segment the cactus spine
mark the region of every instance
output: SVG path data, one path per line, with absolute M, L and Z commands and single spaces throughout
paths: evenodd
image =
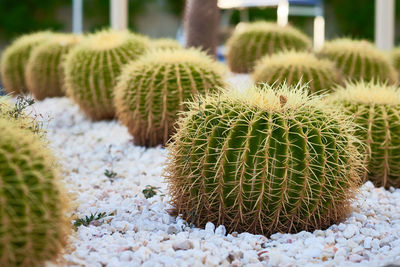
M 226 226 L 229 231 L 244 231 L 268 235 L 278 231 L 293 232 L 323 228 L 340 221 L 349 213 L 349 199 L 353 195 L 354 186 L 358 184 L 361 165 L 360 154 L 353 144 L 357 141 L 353 135 L 354 127 L 348 119 L 340 114 L 328 112 L 315 96 L 307 96 L 308 92 L 298 88 L 289 88 L 284 84 L 279 88 L 273 88 L 265 85 L 261 88 L 251 88 L 243 92 L 226 92 L 220 95 L 213 93 L 189 103 L 189 109 L 180 120 L 178 129 L 169 148 L 170 156 L 166 173 L 172 197 L 172 202 L 183 217 L 199 226 L 203 226 L 209 221 Z
M 47 97 L 57 97 L 65 95 L 64 84 L 64 80 L 63 61 L 65 56 L 70 50 L 73 47 L 81 40 L 80 36 L 65 34 L 59 34 L 50 40 L 45 42 L 33 49 L 26 67 L 26 82 L 29 90 L 37 100 L 42 100 Z
M 333 86 L 341 81 L 341 77 L 340 73 L 336 68 L 334 63 L 327 60 L 317 58 L 312 54 L 304 52 L 289 51 L 263 57 L 256 65 L 253 75 L 254 82 L 265 82 L 269 84 L 272 84 L 276 82 L 281 83 L 285 81 L 289 85 L 297 85 L 300 81 L 308 84 L 310 88 L 310 93 L 317 93 L 326 90 L 331 90 Z
M 377 186 L 383 186 L 388 189 L 391 186 L 400 187 L 400 167 L 399 163 L 400 159 L 400 92 L 399 88 L 375 82 L 360 82 L 358 83 L 349 83 L 344 87 L 338 88 L 334 94 L 329 97 L 329 101 L 336 107 L 339 106 L 348 114 L 354 116 L 354 121 L 360 126 L 355 133 L 367 146 L 367 156 L 365 160 L 368 172 L 364 177 L 369 179 Z
M 0 130 L 1 134 L 0 143 L 0 216 L 1 220 L 0 229 L 0 266 L 43 266 L 45 261 L 55 259 L 66 242 L 69 224 L 65 217 L 66 207 L 66 200 L 58 181 L 58 175 L 51 156 L 37 137 L 28 131 L 20 129 L 17 125 L 0 117 Z
M 27 63 L 32 50 L 39 45 L 53 36 L 50 32 L 37 32 L 39 33 L 28 34 L 22 36 L 16 40 L 8 47 L 7 47 L 2 55 L 1 62 L 0 66 L 3 86 L 5 87 L 6 92 L 15 95 L 20 94 L 24 94 L 29 92 L 25 79 L 25 72 Z
M 95 33 L 89 36 L 72 50 L 66 57 L 65 67 L 66 94 L 74 100 L 86 114 L 90 118 L 94 120 L 111 119 L 115 116 L 115 109 L 113 103 L 113 90 L 117 82 L 117 77 L 120 75 L 122 67 L 128 62 L 137 58 L 146 52 L 149 42 L 147 38 L 124 31 L 117 31 L 106 30 Z
M 364 80 L 365 81 L 378 81 L 387 82 L 392 84 L 397 82 L 397 75 L 395 70 L 386 54 L 376 49 L 373 44 L 367 41 L 363 40 L 358 41 L 349 39 L 337 39 L 325 44 L 322 50 L 318 53 L 320 57 L 324 57 L 334 61 L 339 69 L 340 69 L 347 80 L 356 81 Z
M 256 61 L 260 59 L 263 55 L 272 54 L 284 50 L 289 50 L 304 51 L 311 48 L 311 42 L 308 37 L 296 29 L 289 26 L 282 27 L 273 23 L 257 22 L 243 25 L 237 28 L 237 29 L 227 43 L 228 50 L 227 55 L 227 60 L 231 71 L 241 73 L 248 73 L 252 72 Z
M 134 137 L 135 144 L 149 146 L 164 145 L 174 131 L 174 126 L 178 112 L 184 110 L 183 102 L 189 99 L 196 94 L 214 90 L 224 85 L 223 76 L 223 68 L 204 53 L 197 50 L 160 50 L 148 53 L 125 67 L 115 91 L 115 104 L 117 111 L 117 115 L 121 122 L 127 126 L 129 131 Z

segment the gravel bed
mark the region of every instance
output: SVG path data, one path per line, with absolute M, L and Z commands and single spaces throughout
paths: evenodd
M 296 234 L 275 234 L 268 238 L 247 233 L 238 233 L 226 234 L 224 226 L 218 226 L 208 223 L 205 229 L 200 229 L 187 224 L 183 219 L 170 216 L 168 212 L 170 208 L 166 186 L 161 175 L 167 152 L 161 147 L 147 149 L 133 145 L 132 140 L 125 127 L 115 121 L 105 122 L 91 122 L 85 118 L 76 105 L 66 98 L 53 98 L 34 104 L 36 112 L 53 117 L 47 126 L 50 145 L 60 160 L 65 176 L 65 183 L 77 204 L 75 212 L 78 217 L 105 212 L 107 216 L 86 226 L 79 226 L 75 234 L 71 236 L 69 248 L 60 261 L 60 266 L 237 266 L 382 266 L 386 264 L 400 264 L 400 190 L 376 188 L 369 182 L 363 185 L 353 205 L 353 213 L 346 221 L 323 231 L 303 232 Z M 148 185 L 159 187 L 157 195 L 147 200 L 141 191 Z M 115 178 L 109 178 L 103 173 L 107 170 L 116 173 Z

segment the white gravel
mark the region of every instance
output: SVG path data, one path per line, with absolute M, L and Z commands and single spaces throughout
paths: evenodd
M 343 223 L 331 226 L 328 230 L 293 234 L 274 234 L 270 238 L 246 233 L 239 234 L 235 233 L 226 235 L 225 226 L 218 226 L 208 223 L 205 229 L 193 228 L 179 218 L 171 217 L 167 211 L 169 207 L 166 186 L 161 175 L 167 151 L 159 147 L 147 149 L 133 145 L 125 127 L 115 121 L 94 123 L 85 119 L 76 106 L 68 98 L 55 98 L 36 103 L 35 108 L 37 112 L 53 117 L 48 126 L 48 136 L 52 146 L 61 163 L 65 173 L 65 183 L 77 200 L 76 216 L 81 217 L 97 212 L 114 213 L 109 216 L 86 227 L 81 225 L 70 241 L 71 250 L 64 255 L 59 265 L 79 266 L 248 266 L 381 266 L 391 263 L 400 264 L 400 190 L 376 188 L 369 182 L 365 184 L 353 205 L 353 214 Z M 158 194 L 152 198 L 146 200 L 141 192 L 147 185 L 160 187 Z M 114 171 L 118 175 L 112 181 L 103 174 L 106 169 Z

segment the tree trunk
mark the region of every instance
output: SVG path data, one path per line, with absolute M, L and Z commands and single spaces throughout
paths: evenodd
M 186 0 L 185 18 L 186 47 L 198 47 L 211 55 L 215 57 L 216 55 L 216 48 L 218 44 L 218 39 L 219 17 L 220 13 L 219 9 L 217 5 L 217 0 Z

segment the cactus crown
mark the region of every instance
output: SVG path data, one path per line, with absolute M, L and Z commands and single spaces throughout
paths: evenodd
M 356 83 L 349 83 L 344 87 L 338 88 L 328 99 L 335 107 L 339 106 L 349 115 L 354 116 L 354 121 L 360 126 L 355 133 L 367 146 L 365 161 L 368 172 L 365 173 L 364 178 L 369 179 L 377 186 L 383 186 L 388 189 L 391 186 L 400 187 L 400 168 L 398 163 L 400 159 L 400 89 L 394 86 L 389 86 L 379 82 L 360 82 Z
M 396 105 L 400 105 L 400 95 L 399 88 L 393 85 L 387 85 L 381 82 L 369 82 L 361 81 L 359 82 L 349 82 L 344 86 L 340 86 L 336 88 L 334 94 L 328 98 L 332 101 L 336 101 L 340 102 L 343 101 L 347 103 L 360 104 L 373 104 Z
M 334 63 L 325 59 L 319 59 L 312 54 L 304 52 L 289 51 L 287 52 L 282 52 L 269 56 L 267 55 L 257 62 L 253 75 L 253 79 L 257 82 L 266 82 L 270 84 L 277 82 L 281 83 L 281 82 L 286 81 L 289 85 L 293 84 L 294 85 L 301 81 L 309 84 L 310 89 L 310 93 L 319 92 L 323 90 L 331 90 L 334 85 L 340 82 L 341 74 L 336 68 Z
M 15 95 L 22 93 L 28 93 L 29 91 L 26 83 L 25 76 L 25 69 L 30 55 L 33 48 L 37 46 L 43 42 L 50 39 L 54 34 L 50 32 L 47 31 L 43 32 L 38 32 L 24 35 L 15 40 L 10 46 L 5 49 L 2 55 L 0 64 L 2 81 L 6 91 Z
M 342 39 L 337 39 L 326 43 L 319 53 L 320 56 L 328 58 L 335 62 L 337 66 L 342 72 L 348 80 L 355 81 L 363 80 L 368 81 L 372 81 L 376 80 L 394 84 L 397 80 L 397 74 L 387 55 L 375 48 L 373 44 L 364 40 L 353 40 L 344 38 Z
M 279 51 L 292 49 L 299 51 L 303 51 L 311 48 L 311 42 L 308 37 L 296 29 L 289 26 L 282 27 L 272 23 L 261 22 L 252 23 L 239 25 L 227 44 L 228 49 L 227 56 L 228 64 L 233 72 L 251 72 L 254 66 L 255 62 L 265 55 L 275 53 Z
M 104 30 L 91 35 L 84 41 L 78 45 L 67 55 L 64 66 L 66 94 L 71 97 L 90 118 L 94 120 L 109 119 L 113 118 L 115 114 L 115 108 L 113 104 L 113 91 L 117 82 L 117 78 L 120 74 L 123 66 L 132 60 L 136 59 L 148 50 L 149 40 L 144 37 L 124 31 L 118 31 Z
M 180 44 L 180 43 L 173 39 L 169 38 L 161 38 L 153 40 L 152 39 L 152 44 L 153 48 L 158 49 L 179 49 L 183 47 Z
M 224 85 L 223 79 L 225 71 L 222 65 L 216 62 L 203 52 L 194 49 L 186 50 L 156 50 L 149 52 L 125 67 L 115 91 L 115 102 L 118 118 L 123 122 L 134 137 L 134 142 L 139 145 L 153 146 L 166 143 L 173 132 L 178 112 L 184 110 L 183 102 L 189 99 L 194 95 L 216 89 Z
M 88 35 L 86 41 L 82 43 L 85 47 L 85 45 L 89 48 L 95 50 L 109 50 L 114 49 L 119 47 L 125 43 L 131 41 L 133 34 L 126 30 L 120 31 L 116 31 L 108 29 L 105 29 Z M 134 37 L 144 39 L 147 41 L 149 40 L 145 37 L 137 34 L 136 33 Z
M 54 160 L 50 153 L 36 137 L 8 120 L 0 117 L 0 130 L 1 134 L 0 143 L 0 198 L 1 202 L 0 213 L 2 220 L 0 227 L 0 235 L 2 242 L 0 246 L 0 266 L 42 266 L 46 261 L 55 259 L 65 244 L 70 225 L 65 215 L 68 203 L 66 196 L 59 182 L 57 171 L 54 165 Z
M 209 221 L 219 224 L 223 224 L 231 231 L 246 231 L 268 235 L 278 231 L 300 231 L 326 227 L 343 219 L 349 209 L 349 201 L 359 180 L 359 175 L 361 167 L 360 154 L 353 144 L 358 141 L 353 135 L 354 127 L 350 119 L 337 112 L 325 108 L 316 96 L 309 96 L 305 87 L 289 88 L 283 83 L 278 89 L 265 85 L 240 92 L 225 91 L 221 94 L 216 93 L 198 97 L 195 101 L 188 103 L 189 111 L 184 113 L 178 124 L 178 129 L 169 148 L 170 153 L 166 175 L 172 197 L 172 203 L 184 218 L 202 227 Z
M 57 34 L 52 38 L 42 43 L 33 50 L 31 54 L 26 68 L 25 77 L 29 91 L 33 94 L 36 99 L 41 100 L 47 97 L 56 97 L 65 95 L 63 61 L 68 52 L 77 44 L 82 41 L 82 36 L 69 34 Z

